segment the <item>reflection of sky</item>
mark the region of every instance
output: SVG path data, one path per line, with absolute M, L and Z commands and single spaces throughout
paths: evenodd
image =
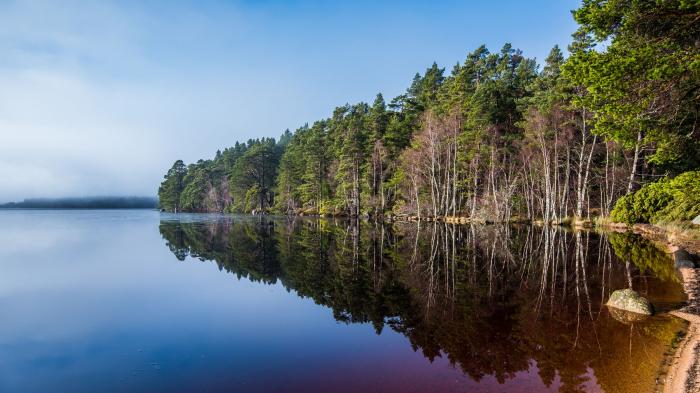
M 0 211 L 0 387 L 2 392 L 178 391 L 187 390 L 208 391 L 308 391 L 372 389 L 403 391 L 424 391 L 427 385 L 442 391 L 474 385 L 441 358 L 431 365 L 420 353 L 414 353 L 406 338 L 386 328 L 378 337 L 370 324 L 337 324 L 330 310 L 286 291 L 282 286 L 253 283 L 219 271 L 215 263 L 189 259 L 180 263 L 168 249 L 158 231 L 159 213 L 150 211 Z M 521 383 L 540 385 L 539 378 L 524 377 L 517 382 Z M 495 383 L 486 378 L 479 387 L 484 390 Z

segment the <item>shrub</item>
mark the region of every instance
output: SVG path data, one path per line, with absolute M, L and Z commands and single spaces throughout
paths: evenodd
M 644 186 L 636 192 L 622 197 L 618 200 L 611 214 L 612 220 L 616 222 L 635 223 L 656 223 L 691 220 L 700 213 L 700 171 L 688 171 L 672 179 L 666 178 Z
M 634 209 L 634 198 L 635 194 L 633 193 L 621 197 L 617 200 L 615 206 L 611 212 L 610 217 L 613 222 L 627 223 L 630 224 L 638 221 L 639 214 L 636 213 Z
M 651 222 L 655 223 L 679 221 L 689 221 L 696 217 L 700 212 L 700 171 L 689 171 L 678 176 L 671 181 L 669 187 L 669 192 L 673 199 L 663 208 L 651 218 Z

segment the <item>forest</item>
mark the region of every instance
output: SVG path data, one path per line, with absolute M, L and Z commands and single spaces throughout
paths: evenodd
M 697 128 L 700 97 L 700 5 L 694 1 L 585 0 L 572 14 L 578 25 L 566 54 L 556 45 L 541 65 L 507 43 L 495 53 L 482 46 L 468 53 L 465 60 L 447 71 L 435 63 L 414 77 L 405 93 L 386 101 L 381 93 L 370 103 L 346 104 L 335 108 L 329 117 L 303 126 L 278 138 L 253 139 L 216 152 L 216 157 L 187 165 L 178 159 L 168 171 L 158 191 L 160 209 L 178 212 L 270 212 L 278 214 L 427 219 L 462 217 L 475 222 L 538 221 L 553 223 L 607 217 L 620 222 L 658 222 L 691 220 L 700 213 L 700 137 Z

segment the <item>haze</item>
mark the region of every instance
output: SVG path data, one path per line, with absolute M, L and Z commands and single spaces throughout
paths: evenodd
M 282 132 L 330 115 L 333 108 L 346 102 L 369 101 L 380 91 L 389 99 L 403 92 L 416 72 L 422 72 L 434 61 L 448 69 L 481 43 L 496 52 L 506 42 L 541 60 L 555 43 L 565 48 L 575 25 L 568 12 L 579 4 L 574 1 L 552 1 L 452 2 L 272 2 L 95 2 L 9 1 L 0 4 L 0 202 L 36 197 L 96 195 L 154 195 L 165 171 L 176 158 L 190 162 L 248 138 L 279 136 Z

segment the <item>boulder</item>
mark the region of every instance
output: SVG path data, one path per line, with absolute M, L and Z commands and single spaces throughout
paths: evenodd
M 638 294 L 638 293 L 631 289 L 621 289 L 613 292 L 606 304 L 607 306 L 631 312 L 646 315 L 651 315 L 653 311 L 652 307 L 648 300 Z
M 700 215 L 696 216 L 692 221 L 692 224 L 695 225 L 700 226 Z
M 651 316 L 646 314 L 641 314 L 620 309 L 612 307 L 610 307 L 609 310 L 610 315 L 616 320 L 624 324 L 628 325 L 641 322 L 645 320 Z

